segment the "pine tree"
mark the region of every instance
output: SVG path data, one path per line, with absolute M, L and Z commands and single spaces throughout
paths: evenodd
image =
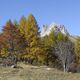
M 22 34 L 25 34 L 26 23 L 27 21 L 25 17 L 23 16 L 22 16 L 19 23 L 19 29 Z
M 57 36 L 57 40 L 60 41 L 64 41 L 64 42 L 68 41 L 68 37 L 60 32 L 59 32 Z
M 79 63 L 80 63 L 80 37 L 78 37 L 76 43 L 75 44 L 75 48 L 76 58 L 76 62 Z
M 56 56 L 54 55 L 55 53 L 55 49 L 56 41 L 56 37 L 54 31 L 52 30 L 50 34 L 45 36 L 42 40 L 43 41 L 43 45 L 45 53 L 46 59 L 46 63 L 48 66 L 50 62 L 53 66 L 55 64 L 53 64 L 56 60 Z
M 34 60 L 37 61 L 39 61 L 39 58 L 41 61 L 41 57 L 39 57 L 43 55 L 42 54 L 43 51 L 40 46 L 41 46 L 41 42 L 39 28 L 35 18 L 31 13 L 28 17 L 25 29 L 25 38 L 27 42 L 28 47 L 26 48 L 26 52 L 25 57 L 26 57 L 28 62 L 32 64 Z
M 19 53 L 20 55 L 23 51 L 25 47 L 25 45 L 24 40 L 25 42 L 24 37 L 20 32 L 18 28 L 18 25 L 17 24 L 13 24 L 11 21 L 12 20 L 9 20 L 4 27 L 3 30 L 4 43 L 5 43 L 8 55 L 10 57 L 14 60 L 15 57 L 17 57 L 18 59 Z
M 3 32 L 1 33 L 0 34 L 0 57 L 6 57 L 8 55 L 6 51 L 7 51 L 6 48 L 7 47 L 4 40 Z

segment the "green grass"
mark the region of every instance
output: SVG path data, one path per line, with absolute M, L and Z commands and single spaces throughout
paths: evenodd
M 23 67 L 23 69 L 19 68 L 21 69 L 14 69 L 9 67 L 3 68 L 5 67 L 0 67 L 0 80 L 80 80 L 80 73 L 65 73 L 53 68 L 48 68 L 44 66 L 44 67 L 30 66 L 31 65 L 18 64 Z

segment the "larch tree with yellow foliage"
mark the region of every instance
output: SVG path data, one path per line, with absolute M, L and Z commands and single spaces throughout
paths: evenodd
M 31 13 L 28 17 L 28 18 L 25 23 L 24 19 L 25 21 L 25 18 L 22 19 L 22 21 L 20 21 L 20 25 L 24 28 L 22 30 L 24 31 L 25 38 L 27 42 L 26 52 L 25 53 L 24 58 L 26 58 L 26 61 L 31 64 L 34 62 L 37 63 L 39 60 L 41 62 L 43 59 L 43 51 L 41 47 L 41 41 L 39 29 L 38 25 L 35 18 Z M 24 24 L 22 24 L 23 21 Z M 24 26 L 25 26 L 26 27 L 24 27 Z

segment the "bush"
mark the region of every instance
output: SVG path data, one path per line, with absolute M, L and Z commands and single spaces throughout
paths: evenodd
M 68 72 L 76 73 L 77 71 L 77 64 L 76 63 L 72 63 L 69 65 Z

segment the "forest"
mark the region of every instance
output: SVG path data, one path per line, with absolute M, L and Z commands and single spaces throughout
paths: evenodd
M 80 37 L 78 37 L 76 38 L 76 42 L 72 42 L 68 36 L 61 33 L 61 32 L 56 35 L 53 29 L 51 30 L 50 34 L 43 37 L 41 37 L 40 32 L 40 28 L 33 14 L 28 14 L 30 15 L 26 18 L 25 16 L 22 16 L 19 22 L 15 21 L 8 20 L 4 26 L 3 27 L 2 31 L 0 33 L 0 66 L 7 66 L 16 65 L 18 61 L 19 62 L 22 62 L 26 64 L 37 65 L 37 66 L 44 65 L 51 67 L 53 67 L 64 71 L 65 72 L 69 71 L 73 72 L 77 72 L 77 68 L 80 69 L 79 65 L 80 63 Z

